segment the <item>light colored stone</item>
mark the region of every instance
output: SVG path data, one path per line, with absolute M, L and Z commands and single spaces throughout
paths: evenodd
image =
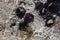
M 54 23 L 52 19 L 51 19 L 46 23 L 49 24 Z

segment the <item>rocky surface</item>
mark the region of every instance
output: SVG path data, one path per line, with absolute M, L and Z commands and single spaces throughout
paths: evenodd
M 38 15 L 39 12 L 35 10 L 34 11 L 35 5 L 33 1 L 33 0 L 0 0 L 0 40 L 60 40 L 60 17 L 57 17 L 56 20 L 55 24 L 50 28 L 51 27 L 45 27 L 45 21 L 44 23 L 45 19 L 44 21 L 43 18 Z M 28 32 L 21 31 L 18 29 L 19 25 L 18 26 L 19 22 L 20 22 L 24 19 L 22 18 L 23 19 L 18 19 L 16 15 L 15 14 L 15 9 L 20 6 L 23 7 L 26 9 L 26 13 L 32 13 L 34 16 L 34 22 L 32 22 L 28 24 L 30 27 L 31 28 L 27 28 L 28 30 Z M 13 28 L 10 27 L 11 23 L 13 23 L 14 22 L 17 24 L 14 26 L 11 27 Z M 21 5 L 19 3 L 22 1 L 26 2 L 25 3 L 25 6 L 23 2 Z M 45 0 L 39 0 L 44 3 L 47 1 Z M 29 31 L 30 32 L 31 29 L 33 33 L 32 32 L 31 36 L 28 35 L 30 35 Z

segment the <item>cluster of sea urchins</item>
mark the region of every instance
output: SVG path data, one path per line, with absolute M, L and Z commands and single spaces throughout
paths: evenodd
M 22 19 L 23 17 L 24 21 L 19 23 L 19 30 L 25 31 L 28 26 L 28 22 L 29 23 L 34 21 L 34 15 L 30 13 L 26 13 L 26 12 L 25 8 L 21 7 L 19 7 L 15 10 L 17 11 L 15 12 L 17 17 L 21 19 Z
M 56 16 L 59 16 L 60 18 L 60 12 L 59 14 L 60 8 L 60 0 L 46 0 L 48 1 L 44 4 L 38 0 L 34 0 L 35 6 L 35 10 L 36 10 L 40 12 L 39 14 L 44 20 L 45 18 L 45 26 L 51 27 L 54 23 Z
M 57 11 L 60 11 L 60 0 L 46 0 L 48 1 L 44 4 L 38 0 L 34 0 L 35 6 L 35 10 L 36 10 L 40 12 L 39 14 L 44 20 L 45 18 L 45 26 L 51 27 L 54 23 L 55 21 L 56 16 L 60 16 L 60 13 Z M 34 21 L 34 15 L 30 13 L 26 13 L 26 12 L 25 8 L 21 7 L 18 7 L 16 10 L 16 16 L 21 19 L 24 18 L 24 21 L 20 23 L 19 24 L 19 29 L 21 30 L 25 30 L 26 28 L 26 26 L 29 26 L 27 24 Z M 14 26 L 16 24 L 11 24 Z

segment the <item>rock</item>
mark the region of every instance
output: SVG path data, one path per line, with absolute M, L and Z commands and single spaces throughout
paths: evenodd
M 54 23 L 52 19 L 51 19 L 46 23 L 49 24 Z

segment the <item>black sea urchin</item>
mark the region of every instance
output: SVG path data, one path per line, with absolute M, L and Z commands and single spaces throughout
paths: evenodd
M 24 15 L 26 11 L 23 7 L 19 7 L 16 9 L 16 13 L 17 17 L 22 19 L 22 18 Z

